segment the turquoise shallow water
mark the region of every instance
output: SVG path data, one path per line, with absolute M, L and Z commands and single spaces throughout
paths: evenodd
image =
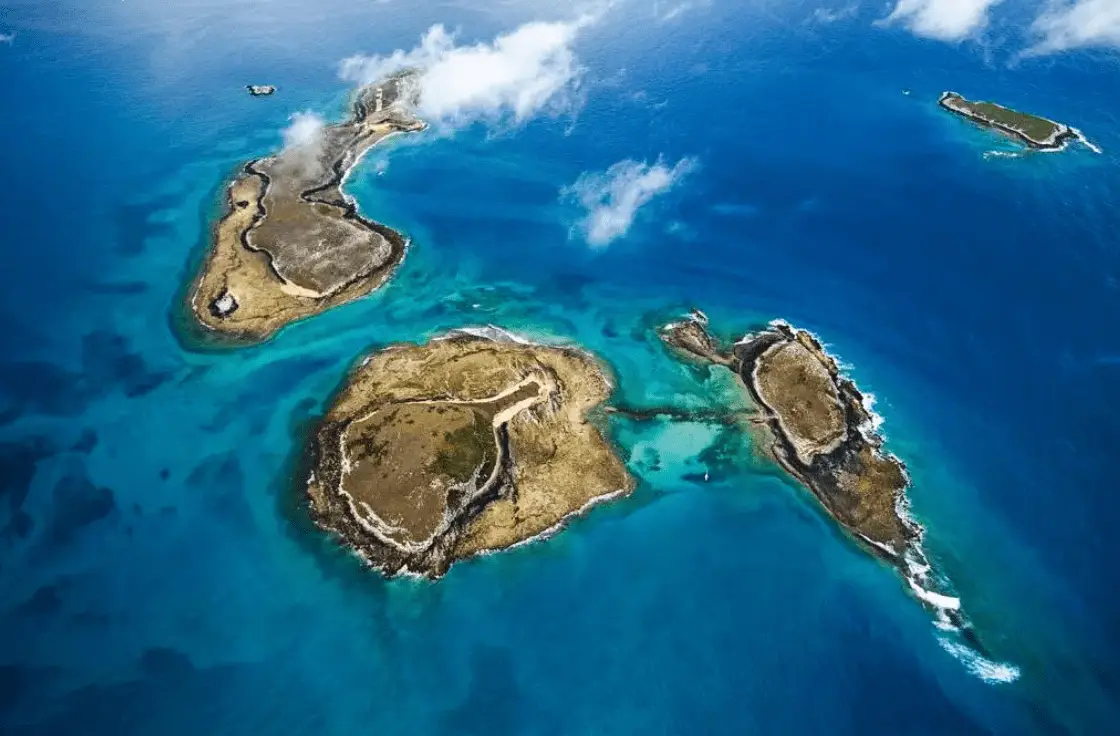
M 634 9 L 607 17 L 576 45 L 588 73 L 578 119 L 537 120 L 515 130 L 466 129 L 449 138 L 400 139 L 370 154 L 349 182 L 364 212 L 408 232 L 414 244 L 394 282 L 374 296 L 291 328 L 261 347 L 208 353 L 185 348 L 174 332 L 176 303 L 220 205 L 222 182 L 240 161 L 272 150 L 293 111 L 340 115 L 346 91 L 332 67 L 342 55 L 407 46 L 433 21 L 461 25 L 467 38 L 484 38 L 542 15 L 539 8 L 397 10 L 332 1 L 309 11 L 282 2 L 228 11 L 199 0 L 179 8 L 4 4 L 0 18 L 19 32 L 11 48 L 0 46 L 0 80 L 12 105 L 0 126 L 10 144 L 0 166 L 11 188 L 3 206 L 5 267 L 0 364 L 0 723 L 11 733 L 1101 733 L 1115 720 L 1119 675 L 1112 565 L 1119 508 L 1111 492 L 1117 382 L 1117 139 L 1114 57 L 1077 53 L 1011 66 L 976 49 L 923 42 L 857 18 L 827 31 L 804 23 L 812 8 L 763 9 L 705 5 L 675 24 L 633 26 Z M 758 457 L 742 433 L 701 423 L 610 420 L 609 433 L 641 482 L 634 496 L 597 509 L 549 541 L 459 565 L 439 584 L 380 580 L 308 526 L 298 493 L 299 441 L 351 364 L 371 348 L 489 322 L 541 340 L 579 343 L 603 357 L 618 376 L 617 404 L 711 407 L 733 397 L 726 379 L 673 362 L 650 330 L 695 304 L 729 337 L 778 316 L 816 331 L 876 398 L 891 448 L 907 462 L 928 551 L 996 660 L 1019 668 L 1019 680 L 994 685 L 939 645 L 939 633 L 896 575 L 847 541 L 804 494 Z M 558 193 L 584 172 L 657 155 L 700 162 L 680 187 L 644 207 L 627 236 L 597 251 L 569 233 L 580 211 Z M 985 160 L 1005 143 L 941 114 L 932 102 L 944 87 L 1024 105 L 1078 123 L 1106 152 Z M 282 94 L 262 101 L 240 94 L 246 80 L 278 83 Z M 239 35 L 230 27 L 246 11 L 258 21 Z

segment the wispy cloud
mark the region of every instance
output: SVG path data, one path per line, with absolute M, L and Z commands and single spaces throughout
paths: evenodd
M 1049 53 L 1078 47 L 1105 46 L 1120 47 L 1120 0 L 1073 0 L 1053 2 L 1033 23 L 1032 29 L 1040 39 L 1027 53 L 1032 54 Z
M 812 21 L 819 24 L 829 24 L 854 17 L 858 11 L 858 5 L 852 4 L 835 8 L 817 8 L 811 16 Z
M 291 123 L 283 132 L 285 149 L 305 148 L 317 145 L 321 139 L 322 131 L 325 125 L 323 118 L 315 113 L 309 111 L 296 113 L 290 117 Z
M 282 157 L 287 166 L 291 166 L 300 171 L 312 171 L 311 167 L 315 166 L 322 153 L 323 133 L 325 122 L 323 118 L 315 113 L 309 111 L 296 113 L 290 117 L 290 124 L 283 132 L 284 147 L 282 153 Z
M 690 10 L 694 7 L 693 2 L 686 0 L 682 2 L 671 3 L 666 6 L 662 4 L 659 0 L 655 0 L 653 10 L 653 14 L 656 20 L 660 23 L 664 23 L 669 22 L 679 17 Z
M 444 127 L 459 127 L 480 120 L 492 123 L 520 123 L 539 114 L 561 114 L 574 110 L 579 104 L 578 90 L 582 71 L 572 46 L 580 31 L 596 20 L 591 15 L 567 22 L 530 22 L 487 43 L 458 45 L 454 34 L 441 25 L 434 25 L 423 35 L 418 46 L 408 51 L 399 49 L 386 56 L 353 56 L 340 63 L 340 74 L 344 79 L 361 84 L 372 83 L 394 72 L 410 68 L 419 69 L 418 113 L 430 123 Z
M 13 32 L 9 33 L 0 33 L 0 44 L 6 44 L 11 45 L 14 41 L 17 35 Z
M 989 10 L 1003 0 L 898 0 L 892 12 L 881 23 L 903 25 L 916 35 L 943 41 L 958 41 L 973 37 L 987 26 Z
M 586 214 L 577 227 L 591 246 L 602 247 L 627 233 L 639 209 L 653 198 L 670 190 L 687 174 L 696 168 L 697 162 L 692 158 L 685 158 L 670 167 L 660 158 L 653 164 L 629 160 L 620 161 L 605 171 L 583 173 L 575 183 L 562 191 L 562 197 L 574 199 L 585 208 Z

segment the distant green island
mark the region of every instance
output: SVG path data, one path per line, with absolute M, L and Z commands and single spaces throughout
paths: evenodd
M 939 106 L 981 125 L 992 128 L 1008 135 L 1037 150 L 1050 151 L 1064 150 L 1072 141 L 1080 141 L 1094 150 L 1099 150 L 1087 141 L 1080 131 L 1068 125 L 1035 115 L 1014 110 L 995 103 L 984 101 L 971 101 L 956 92 L 945 91 L 939 99 Z

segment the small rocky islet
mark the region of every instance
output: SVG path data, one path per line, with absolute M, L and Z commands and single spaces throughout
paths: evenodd
M 322 128 L 312 141 L 291 145 L 274 155 L 246 163 L 227 188 L 227 211 L 213 229 L 210 247 L 190 289 L 187 306 L 196 322 L 210 334 L 245 343 L 260 342 L 290 323 L 364 296 L 385 283 L 404 256 L 408 240 L 396 230 L 363 217 L 341 187 L 349 171 L 370 147 L 396 133 L 422 130 L 426 125 L 412 114 L 407 98 L 412 92 L 409 73 L 402 73 L 356 91 L 349 120 Z
M 313 465 L 306 487 L 312 518 L 386 575 L 405 573 L 438 578 L 457 560 L 552 534 L 571 518 L 599 502 L 631 493 L 635 484 L 619 457 L 588 416 L 608 398 L 613 386 L 602 364 L 581 349 L 530 344 L 494 328 L 479 334 L 456 332 L 421 344 L 395 345 L 368 356 L 345 382 L 313 435 Z
M 945 91 L 937 102 L 942 108 L 982 126 L 996 130 L 1025 144 L 1031 149 L 1041 151 L 1059 151 L 1065 149 L 1071 142 L 1078 141 L 1096 150 L 1079 130 L 1068 125 L 1035 115 L 1018 111 L 992 102 L 982 101 L 972 101 L 953 91 Z

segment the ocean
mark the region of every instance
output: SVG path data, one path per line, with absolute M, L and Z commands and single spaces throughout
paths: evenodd
M 531 20 L 570 21 L 580 10 L 533 3 L 275 2 L 0 0 L 0 59 L 3 276 L 0 323 L 0 729 L 7 734 L 660 734 L 1091 734 L 1111 732 L 1120 716 L 1120 601 L 1114 586 L 1120 502 L 1113 494 L 1120 394 L 1120 106 L 1117 55 L 1088 49 L 1022 59 L 1012 26 L 1028 6 L 1010 2 L 983 43 L 944 44 L 873 23 L 886 11 L 858 7 L 825 24 L 813 4 L 700 2 L 675 7 L 619 0 L 572 42 L 582 80 L 570 110 L 395 138 L 367 154 L 346 185 L 364 214 L 408 233 L 413 245 L 392 282 L 374 295 L 290 327 L 260 346 L 205 350 L 184 335 L 182 299 L 223 205 L 224 183 L 241 162 L 276 150 L 294 112 L 341 119 L 350 87 L 336 71 L 342 57 L 412 48 L 434 22 L 458 30 L 458 43 L 486 42 Z M 585 346 L 612 368 L 617 406 L 703 408 L 743 401 L 727 375 L 678 363 L 660 345 L 654 329 L 695 306 L 730 340 L 778 317 L 816 333 L 875 402 L 890 449 L 907 463 L 926 552 L 986 647 L 984 658 L 939 628 L 896 572 L 861 550 L 738 429 L 702 421 L 611 418 L 606 430 L 640 483 L 632 496 L 596 508 L 552 539 L 458 564 L 439 582 L 381 579 L 309 523 L 300 490 L 306 436 L 351 366 L 372 349 L 490 323 L 537 340 Z M 581 205 L 562 193 L 586 172 L 657 159 L 694 162 L 675 187 L 642 205 L 624 236 L 595 248 L 580 235 Z M 946 88 L 1076 124 L 1100 149 L 1011 157 L 1017 146 L 941 111 L 935 102 Z M 247 83 L 276 84 L 275 97 L 250 98 Z

